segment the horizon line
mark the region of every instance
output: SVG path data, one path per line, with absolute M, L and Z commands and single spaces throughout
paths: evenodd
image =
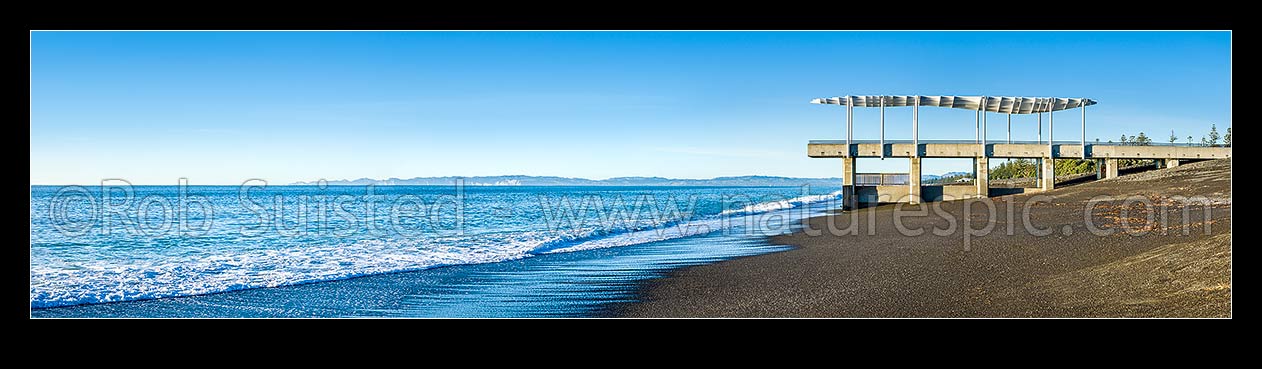
M 612 177 L 601 179 L 594 179 L 578 177 L 569 177 L 550 175 L 532 175 L 513 174 L 509 175 L 451 176 L 441 176 L 376 179 L 366 177 L 355 179 L 342 179 L 332 180 L 320 179 L 309 181 L 296 181 L 274 184 L 267 180 L 258 178 L 245 179 L 240 183 L 230 183 L 186 184 L 186 186 L 240 186 L 252 181 L 262 181 L 271 186 L 316 185 L 322 180 L 326 181 L 328 185 L 336 185 L 340 186 L 353 185 L 361 186 L 365 184 L 333 183 L 337 182 L 350 182 L 364 180 L 371 180 L 377 182 L 384 182 L 394 180 L 437 179 L 455 179 L 475 177 L 530 177 L 543 178 L 547 177 L 598 182 L 606 181 L 614 179 L 633 178 L 658 179 L 672 181 L 711 181 L 729 178 L 752 177 L 767 177 L 800 180 L 841 180 L 843 177 L 799 177 L 768 175 L 745 175 L 725 176 L 706 178 L 675 178 L 655 176 L 630 176 Z M 101 186 L 103 181 L 124 181 L 133 186 L 179 186 L 177 179 L 176 184 L 133 183 L 122 178 L 105 178 L 93 184 L 80 184 L 76 183 L 64 184 L 29 184 L 30 187 L 83 186 Z M 519 185 L 477 184 L 474 186 L 492 186 L 515 187 L 540 186 L 569 186 L 550 184 Z M 939 176 L 965 171 L 948 171 L 942 174 L 922 173 L 922 176 Z M 865 172 L 855 174 L 907 174 L 899 172 Z M 406 186 L 445 186 L 448 184 L 402 184 Z M 738 187 L 757 187 L 761 185 L 719 185 Z M 701 186 L 714 186 L 712 185 L 697 185 Z

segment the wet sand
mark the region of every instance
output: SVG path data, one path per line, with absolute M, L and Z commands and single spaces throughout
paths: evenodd
M 904 229 L 925 231 L 917 236 L 902 235 L 894 223 L 895 206 L 888 205 L 808 219 L 808 229 L 823 230 L 818 236 L 806 231 L 771 238 L 774 243 L 796 246 L 793 250 L 686 268 L 643 284 L 640 301 L 615 307 L 613 315 L 636 317 L 1231 317 L 1231 161 L 1225 158 L 1060 188 L 1053 191 L 993 198 L 997 214 L 989 217 L 984 203 L 974 202 L 969 217 L 963 216 L 966 202 L 960 201 L 902 207 L 905 214 L 923 208 L 925 216 L 901 217 Z M 1121 198 L 1095 203 L 1090 218 L 1084 216 L 1089 200 L 1102 194 Z M 1156 211 L 1146 211 L 1141 201 L 1124 208 L 1127 195 L 1149 200 Z M 1049 201 L 1029 203 L 1031 231 L 1023 225 L 1022 208 L 1036 197 Z M 1201 196 L 1209 203 L 1210 215 L 1207 222 L 1204 203 L 1181 201 L 1177 196 Z M 994 226 L 988 234 L 969 237 L 962 228 L 981 229 Z M 947 229 L 953 221 L 957 231 L 944 237 L 933 233 L 932 229 Z M 1115 231 L 1108 236 L 1090 233 L 1087 220 L 1096 228 Z M 853 223 L 857 234 L 833 234 L 828 228 L 848 230 Z M 1183 209 L 1188 209 L 1189 234 L 1183 235 Z M 1051 235 L 1037 236 L 1038 229 L 1052 230 Z M 1150 214 L 1155 221 L 1144 224 Z

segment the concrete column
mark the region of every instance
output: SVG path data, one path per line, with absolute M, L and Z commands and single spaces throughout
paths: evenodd
M 921 201 L 921 157 L 910 157 L 909 180 L 909 202 L 912 204 L 919 204 Z
M 1104 179 L 1104 164 L 1105 164 L 1103 159 L 1095 159 L 1094 165 L 1095 163 L 1096 180 Z
M 1036 166 L 1036 171 L 1035 175 L 1036 179 L 1036 186 L 1042 187 L 1042 180 L 1043 176 L 1042 163 L 1043 161 L 1041 157 L 1034 159 Z
M 1054 189 L 1055 184 L 1054 163 L 1054 158 L 1041 158 L 1042 166 L 1042 188 L 1045 192 Z
M 1105 168 L 1106 173 L 1105 178 L 1116 178 L 1119 176 L 1118 167 L 1118 159 L 1108 158 L 1110 159 L 1105 159 L 1106 164 Z
M 1178 159 L 1167 159 L 1166 162 L 1166 167 L 1171 168 L 1176 167 L 1180 165 L 1180 160 Z
M 1155 169 L 1161 169 L 1165 167 L 1165 159 L 1154 159 L 1154 165 Z
M 852 210 L 857 208 L 857 200 L 855 196 L 855 158 L 851 157 L 843 157 L 843 187 L 842 191 L 843 201 L 843 210 Z
M 975 171 L 975 180 L 977 187 L 977 197 L 989 197 L 988 162 L 988 157 L 983 157 L 974 158 L 976 164 Z

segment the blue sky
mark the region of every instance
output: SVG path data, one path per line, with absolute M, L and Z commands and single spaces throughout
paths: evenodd
M 1231 36 L 1224 32 L 35 32 L 31 33 L 30 138 L 32 184 L 95 184 L 104 178 L 123 178 L 138 184 L 174 184 L 183 176 L 193 184 L 237 184 L 254 177 L 277 183 L 319 179 L 518 174 L 601 178 L 628 176 L 699 178 L 734 175 L 839 176 L 840 159 L 810 159 L 804 155 L 807 140 L 843 138 L 842 107 L 807 104 L 811 98 L 852 94 L 986 95 L 1091 97 L 1100 103 L 1088 108 L 1088 139 L 1105 141 L 1141 131 L 1163 143 L 1171 132 L 1200 139 L 1214 122 L 1222 132 L 1231 124 Z M 955 109 L 921 109 L 921 138 L 972 139 L 973 112 Z M 911 111 L 888 109 L 887 139 L 910 138 Z M 877 109 L 856 109 L 855 138 L 877 138 Z M 906 160 L 861 160 L 859 172 L 905 172 Z M 1078 113 L 1058 114 L 1057 140 L 1079 138 Z M 1014 139 L 1034 139 L 1034 116 L 1017 116 L 1013 121 Z M 926 174 L 967 169 L 968 162 L 926 159 Z M 1004 116 L 990 115 L 989 137 L 1005 137 Z

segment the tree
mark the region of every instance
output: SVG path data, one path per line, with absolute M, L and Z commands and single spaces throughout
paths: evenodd
M 1169 143 L 1173 145 L 1177 140 L 1177 138 L 1175 135 L 1173 129 L 1169 138 Z
M 1122 134 L 1120 138 L 1120 143 L 1123 145 L 1127 145 L 1128 143 L 1128 139 L 1126 135 L 1124 134 Z
M 1187 143 L 1190 147 L 1192 144 L 1193 140 L 1193 136 L 1188 136 L 1187 139 Z
M 1201 146 L 1209 146 L 1210 144 L 1208 140 L 1204 135 L 1201 139 Z
M 1231 147 L 1231 127 L 1228 127 L 1227 130 L 1226 134 L 1224 136 L 1224 142 L 1227 147 Z
M 1140 146 L 1146 146 L 1151 143 L 1151 139 L 1146 136 L 1143 132 L 1140 132 L 1138 136 L 1133 139 L 1134 144 Z
M 1212 124 L 1211 129 L 1208 135 L 1209 141 L 1209 146 L 1217 146 L 1220 136 L 1216 129 L 1216 126 Z
M 990 178 L 994 179 L 1033 178 L 1037 176 L 1037 165 L 1033 160 L 1023 159 L 1018 159 L 1008 162 L 1002 163 L 990 171 Z

